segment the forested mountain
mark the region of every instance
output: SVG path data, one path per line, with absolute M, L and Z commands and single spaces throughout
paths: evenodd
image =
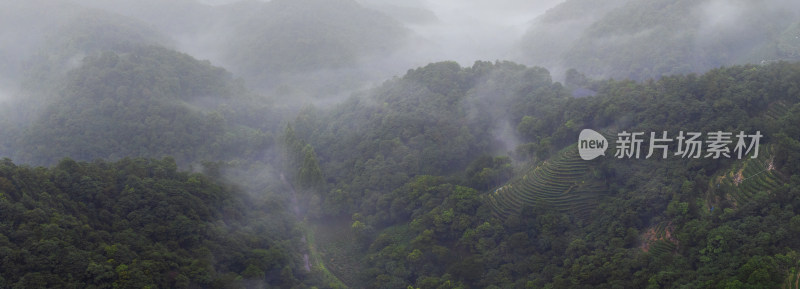
M 376 196 L 370 196 L 369 192 L 393 190 L 418 174 L 440 175 L 461 174 L 474 159 L 498 152 L 504 153 L 505 143 L 515 140 L 503 140 L 498 131 L 511 120 L 505 117 L 516 115 L 515 122 L 522 118 L 518 110 L 524 106 L 525 99 L 518 94 L 522 91 L 539 91 L 538 98 L 566 97 L 566 91 L 551 81 L 548 72 L 540 68 L 529 68 L 508 62 L 497 63 L 479 62 L 472 67 L 462 69 L 456 62 L 442 62 L 411 70 L 403 77 L 390 81 L 360 97 L 354 97 L 344 102 L 331 111 L 321 114 L 318 109 L 312 108 L 301 111 L 293 125 L 297 135 L 314 147 L 328 180 L 334 184 L 341 184 L 339 195 L 324 198 L 323 210 L 352 210 L 354 205 L 374 209 L 374 202 L 378 201 Z M 497 183 L 485 180 L 483 188 Z M 359 205 L 356 200 L 367 201 Z
M 423 0 L 401 4 L 407 11 L 429 11 L 421 19 L 390 11 L 394 5 L 385 1 L 321 0 L 227 1 L 216 6 L 193 1 L 14 1 L 0 3 L 0 36 L 15 40 L 0 42 L 0 156 L 0 212 L 0 288 L 686 288 L 797 288 L 800 266 L 800 134 L 800 62 L 800 13 L 790 1 L 598 1 L 568 0 L 535 19 L 520 46 L 528 66 L 509 61 L 476 61 L 471 65 L 445 60 L 420 65 L 389 79 L 410 58 L 425 59 L 425 46 L 414 32 L 437 20 L 442 8 Z M 610 145 L 603 156 L 584 161 L 576 143 L 583 129 L 596 130 Z M 625 133 L 642 132 L 641 157 L 627 157 L 619 151 Z M 649 134 L 669 134 L 666 157 L 644 157 L 659 144 L 647 142 Z M 738 133 L 761 142 L 738 157 Z M 702 145 L 703 154 L 696 158 L 682 156 L 682 142 Z M 727 157 L 714 158 L 710 148 L 727 143 Z M 708 137 L 695 142 L 682 136 L 696 132 Z M 728 131 L 729 142 L 711 139 Z
M 800 65 L 780 63 L 764 66 L 740 66 L 715 70 L 703 75 L 673 76 L 650 82 L 608 81 L 585 83 L 599 92 L 594 97 L 572 99 L 569 89 L 551 81 L 546 71 L 505 63 L 479 63 L 465 69 L 447 61 L 416 69 L 361 97 L 354 98 L 327 114 L 312 111 L 300 114 L 291 130 L 312 145 L 326 185 L 316 191 L 309 205 L 319 207 L 323 219 L 352 212 L 354 240 L 363 246 L 353 250 L 351 264 L 367 263 L 353 287 L 394 288 L 408 284 L 421 288 L 476 288 L 497 286 L 596 287 L 707 287 L 765 284 L 769 287 L 779 286 L 800 261 L 791 228 L 784 227 L 797 212 L 796 180 L 799 142 L 795 129 Z M 569 169 L 586 161 L 560 162 L 558 150 L 574 142 L 582 127 L 618 131 L 718 131 L 759 131 L 767 137 L 761 142 L 760 163 L 720 159 L 615 159 L 610 151 L 605 159 L 593 164 L 589 171 L 603 182 L 591 189 L 601 195 L 585 202 L 580 195 L 562 197 L 543 193 L 560 187 L 555 182 L 569 176 Z M 518 172 L 529 178 L 539 178 L 529 185 L 514 180 L 504 197 L 513 199 L 494 204 L 486 187 L 486 176 L 494 187 L 510 177 L 509 159 L 485 160 L 477 156 L 492 153 L 491 125 L 475 132 L 467 129 L 493 122 L 481 117 L 481 109 L 466 113 L 487 86 L 492 93 L 493 106 L 515 124 L 523 143 L 520 158 L 532 157 L 533 167 Z M 716 182 L 736 168 L 752 167 L 744 172 L 751 182 L 720 189 Z M 767 236 L 751 228 L 769 228 Z M 330 247 L 328 255 L 346 249 Z M 510 205 L 522 198 L 533 200 Z M 440 145 L 424 145 L 430 140 Z
M 59 95 L 30 126 L 21 133 L 18 158 L 37 164 L 50 164 L 66 156 L 81 160 L 106 159 L 117 159 L 127 156 L 155 157 L 172 156 L 181 164 L 210 160 L 228 160 L 234 158 L 253 158 L 270 143 L 270 137 L 258 128 L 245 127 L 234 121 L 248 114 L 246 105 L 255 103 L 254 96 L 234 81 L 226 71 L 183 54 L 162 48 L 141 46 L 114 52 L 108 51 L 86 57 L 80 67 L 69 72 L 63 84 L 58 89 Z
M 3 3 L 4 11 L 15 11 L 3 19 L 3 33 L 9 37 L 20 38 L 22 42 L 2 44 L 3 55 L 0 59 L 0 72 L 7 77 L 19 77 L 18 71 L 34 67 L 39 74 L 56 70 L 63 72 L 73 67 L 84 56 L 99 50 L 113 50 L 124 44 L 156 44 L 189 53 L 200 59 L 209 59 L 231 71 L 247 81 L 251 88 L 285 98 L 302 97 L 324 98 L 325 94 L 336 94 L 357 89 L 392 75 L 396 71 L 386 72 L 381 69 L 403 69 L 384 59 L 404 46 L 410 33 L 400 22 L 375 10 L 367 8 L 352 0 L 322 1 L 242 1 L 215 7 L 188 0 L 184 1 L 97 1 L 91 0 L 69 1 L 14 1 Z M 43 21 L 32 22 L 41 11 L 47 11 Z
M 375 10 L 367 8 L 352 0 L 319 1 L 313 0 L 289 1 L 238 1 L 213 8 L 194 1 L 105 1 L 83 0 L 86 5 L 103 8 L 146 21 L 173 38 L 182 51 L 188 52 L 200 58 L 213 60 L 247 80 L 250 87 L 269 92 L 275 91 L 275 86 L 282 86 L 281 96 L 288 98 L 296 95 L 319 97 L 319 94 L 349 91 L 378 80 L 374 74 L 379 73 L 384 77 L 386 73 L 379 71 L 376 63 L 402 46 L 410 32 L 394 19 Z
M 559 71 L 574 68 L 593 77 L 609 77 L 641 80 L 664 75 L 697 72 L 702 72 L 725 65 L 766 62 L 781 60 L 797 60 L 797 42 L 792 40 L 800 9 L 790 1 L 776 0 L 759 2 L 741 1 L 666 1 L 660 0 L 595 2 L 597 1 L 568 0 L 536 19 L 527 34 L 519 44 L 524 62 L 549 67 Z
M 128 44 L 166 44 L 169 39 L 143 22 L 104 11 L 92 9 L 64 1 L 13 1 L 2 2 L 2 35 L 19 41 L 5 41 L 2 46 L 2 73 L 19 81 L 24 77 L 35 78 L 29 86 L 41 86 L 45 83 L 56 81 L 54 74 L 63 73 L 75 67 L 85 55 L 98 51 L 118 49 Z
M 85 8 L 75 8 L 80 10 L 73 15 L 66 16 L 62 22 L 53 24 L 52 28 L 45 35 L 43 43 L 34 50 L 36 54 L 25 60 L 25 71 L 30 79 L 28 86 L 32 88 L 37 83 L 57 82 L 59 77 L 71 69 L 75 68 L 85 56 L 104 51 L 124 51 L 138 45 L 167 45 L 169 41 L 167 37 L 144 23 L 127 17 L 102 11 Z
M 150 45 L 165 45 L 170 42 L 165 36 L 139 21 L 104 11 L 91 9 L 68 2 L 32 1 L 9 1 L 1 4 L 3 13 L 8 13 L 7 17 L 3 17 L 3 29 L 24 35 L 19 42 L 15 41 L 5 41 L 2 56 L 8 58 L 2 73 L 8 75 L 5 81 L 0 81 L 0 93 L 4 94 L 0 102 L 0 123 L 2 123 L 0 152 L 5 156 L 19 157 L 25 154 L 21 152 L 21 139 L 29 125 L 42 115 L 48 107 L 57 102 L 67 75 L 73 70 L 81 66 L 84 57 L 110 51 L 127 52 L 136 47 Z M 52 164 L 58 159 L 51 159 L 48 164 Z M 40 16 L 46 20 L 35 20 Z

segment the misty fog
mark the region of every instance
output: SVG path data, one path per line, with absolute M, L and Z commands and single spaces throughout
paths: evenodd
M 54 117 L 43 114 L 68 97 L 83 97 L 63 90 L 65 86 L 81 84 L 73 76 L 89 59 L 109 51 L 124 56 L 140 46 L 156 45 L 179 52 L 228 73 L 220 81 L 237 88 L 219 95 L 196 95 L 183 101 L 187 110 L 207 118 L 210 126 L 234 126 L 245 124 L 257 130 L 247 132 L 255 143 L 274 143 L 280 134 L 280 128 L 310 103 L 324 111 L 360 92 L 362 96 L 414 68 L 441 61 L 455 61 L 463 67 L 471 67 L 475 61 L 508 60 L 533 67 L 542 66 L 550 72 L 549 79 L 562 82 L 565 70 L 573 68 L 591 78 L 620 77 L 640 80 L 678 73 L 700 72 L 726 64 L 755 63 L 796 58 L 800 47 L 794 39 L 800 5 L 788 0 L 760 2 L 710 0 L 686 5 L 665 5 L 659 1 L 642 2 L 618 0 L 601 3 L 586 0 L 496 1 L 415 0 L 399 2 L 384 0 L 281 0 L 265 1 L 205 0 L 143 1 L 125 0 L 25 1 L 17 0 L 2 3 L 0 35 L 5 40 L 0 46 L 0 94 L 6 123 L 19 124 L 5 133 L 23 141 L 6 140 L 6 152 L 14 152 L 17 145 L 27 152 L 8 155 L 28 161 L 38 148 L 36 133 L 25 124 L 61 123 Z M 495 92 L 496 86 L 477 87 L 464 105 L 469 112 L 478 107 L 491 117 L 492 132 L 502 154 L 522 144 L 515 132 L 518 120 L 507 118 L 508 97 Z M 626 15 L 663 7 L 655 16 L 628 19 Z M 592 91 L 584 87 L 569 87 L 578 91 Z M 264 159 L 275 160 L 274 156 L 263 154 Z M 196 163 L 188 156 L 179 160 Z M 125 92 L 126 85 L 114 88 Z M 58 152 L 47 158 L 54 161 Z M 238 110 L 248 110 L 246 117 Z M 221 115 L 212 115 L 218 108 Z
M 354 82 L 349 90 L 363 88 L 363 84 L 372 85 L 392 76 L 402 75 L 407 69 L 438 61 L 454 60 L 463 65 L 470 65 L 477 60 L 503 60 L 512 59 L 516 44 L 529 27 L 532 20 L 560 2 L 552 0 L 540 1 L 518 1 L 510 0 L 498 2 L 472 1 L 410 1 L 396 2 L 376 0 L 358 1 L 367 8 L 375 9 L 392 17 L 412 31 L 396 49 L 373 55 L 364 55 L 355 70 L 347 68 L 311 73 L 312 83 L 325 82 L 325 78 L 334 78 L 338 74 L 352 75 L 368 81 L 360 84 Z M 236 13 L 248 15 L 254 9 L 260 9 L 262 2 L 234 1 L 199 1 L 202 5 L 194 5 L 189 1 L 169 1 L 162 4 L 161 1 L 104 1 L 85 0 L 77 2 L 92 7 L 96 7 L 145 21 L 167 34 L 176 42 L 177 48 L 238 73 L 245 78 L 250 78 L 225 56 L 231 51 L 245 48 L 225 46 L 226 37 L 236 33 L 236 20 L 243 20 L 251 16 L 237 16 Z M 324 94 L 326 89 L 340 94 L 342 89 L 323 84 L 321 89 L 310 93 Z M 252 86 L 260 86 L 261 79 L 256 78 Z M 288 76 L 290 84 L 294 76 Z M 196 25 L 186 25 L 192 22 Z
M 796 197 L 800 157 L 798 88 L 800 69 L 800 2 L 793 0 L 497 0 L 0 0 L 0 253 L 0 288 L 219 288 L 564 288 L 580 284 L 589 287 L 652 288 L 681 282 L 728 288 L 752 280 L 779 283 L 800 269 L 800 245 L 790 237 L 800 233 L 800 198 Z M 585 127 L 599 131 L 683 129 L 764 131 L 767 159 L 629 160 L 580 160 L 574 136 Z M 782 232 L 751 237 L 753 228 L 788 225 Z M 716 249 L 729 235 L 739 243 Z M 740 225 L 738 214 L 758 214 Z M 732 260 L 741 252 L 761 254 Z
M 532 20 L 562 1 L 558 0 L 530 1 L 518 1 L 510 0 L 490 2 L 486 1 L 443 1 L 422 0 L 418 1 L 407 1 L 393 4 L 430 11 L 435 18 L 431 21 L 420 23 L 405 23 L 422 39 L 410 43 L 409 52 L 419 61 L 416 65 L 443 60 L 454 60 L 465 66 L 471 65 L 475 60 L 508 60 L 512 55 L 512 50 L 521 37 L 529 27 Z M 369 5 L 384 2 L 379 0 L 366 0 L 361 2 Z M 392 11 L 384 10 L 382 11 L 392 15 Z
M 200 111 L 188 106 L 188 110 L 208 118 L 209 125 L 236 126 L 244 122 L 260 131 L 247 132 L 270 141 L 250 140 L 256 142 L 275 142 L 282 126 L 309 103 L 324 111 L 360 91 L 368 91 L 415 68 L 439 61 L 454 61 L 467 68 L 477 61 L 509 60 L 532 67 L 541 66 L 550 71 L 549 80 L 562 81 L 566 70 L 573 67 L 590 78 L 619 77 L 639 80 L 677 73 L 701 72 L 721 65 L 797 59 L 800 46 L 794 36 L 800 7 L 794 1 L 776 0 L 763 3 L 712 0 L 686 5 L 667 5 L 658 1 L 611 1 L 602 4 L 589 0 L 494 1 L 417 0 L 400 2 L 384 0 L 284 0 L 262 1 L 207 0 L 142 1 L 126 0 L 25 1 L 17 0 L 1 3 L 0 52 L 0 99 L 4 104 L 6 122 L 22 125 L 4 133 L 14 137 L 38 133 L 25 128 L 25 124 L 48 120 L 59 124 L 53 117 L 41 114 L 66 97 L 84 97 L 62 89 L 69 85 L 78 86 L 82 82 L 73 75 L 90 59 L 109 51 L 124 57 L 139 46 L 161 46 L 189 57 L 227 73 L 220 81 L 237 88 L 219 95 L 196 95 L 182 101 L 206 108 Z M 515 135 L 516 120 L 506 118 L 508 102 L 491 87 L 477 87 L 466 107 L 482 107 L 492 116 L 493 134 L 502 144 L 500 150 L 511 151 L 521 143 Z M 5 142 L 9 152 L 17 145 L 33 151 L 34 139 Z M 628 19 L 626 15 L 658 8 L 653 16 Z M 254 120 L 255 107 L 270 109 Z M 211 116 L 213 109 L 222 109 L 221 116 Z M 34 153 L 26 152 L 19 156 L 26 160 Z M 114 88 L 123 93 L 130 84 Z M 236 111 L 249 109 L 247 118 Z M 236 100 L 229 94 L 240 94 Z
M 470 65 L 477 60 L 508 60 L 516 43 L 529 27 L 533 19 L 565 0 L 548 0 L 526 1 L 513 0 L 493 1 L 461 1 L 449 0 L 445 1 L 423 0 L 399 1 L 377 0 L 356 0 L 361 4 L 387 14 L 402 22 L 422 38 L 410 45 L 408 53 L 417 53 L 412 55 L 417 66 L 436 61 L 447 60 L 454 60 L 463 65 Z M 219 6 L 240 2 L 236 0 L 199 0 L 199 2 L 214 6 Z M 403 67 L 392 67 L 402 73 Z

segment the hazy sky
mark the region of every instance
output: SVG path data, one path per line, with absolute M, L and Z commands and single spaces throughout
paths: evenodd
M 439 23 L 418 26 L 410 25 L 413 30 L 425 38 L 435 42 L 439 47 L 441 55 L 430 56 L 459 61 L 463 65 L 469 65 L 476 60 L 489 60 L 506 59 L 510 56 L 509 51 L 520 38 L 530 25 L 530 21 L 550 8 L 564 0 L 537 0 L 529 1 L 511 0 L 489 1 L 429 0 L 420 0 L 422 7 L 432 11 L 439 18 Z
M 508 59 L 510 50 L 530 25 L 531 20 L 564 0 L 498 0 L 494 1 L 482 0 L 409 0 L 403 1 L 381 0 L 355 0 L 365 4 L 377 4 L 425 9 L 434 13 L 439 21 L 423 25 L 405 24 L 424 39 L 431 42 L 433 46 L 417 46 L 421 50 L 417 56 L 424 57 L 419 62 L 429 62 L 445 60 L 455 60 L 464 65 L 470 65 L 476 60 L 489 60 Z M 197 0 L 203 3 L 211 5 L 219 5 L 240 1 L 238 0 Z

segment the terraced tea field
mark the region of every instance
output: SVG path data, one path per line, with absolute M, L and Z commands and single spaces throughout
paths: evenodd
M 713 179 L 711 185 L 711 191 L 721 190 L 733 202 L 738 205 L 752 201 L 756 194 L 763 191 L 768 192 L 780 187 L 784 182 L 782 178 L 775 169 L 772 162 L 772 147 L 767 145 L 762 145 L 758 157 L 754 159 L 749 157 L 743 159 L 734 164 L 731 169 L 724 174 Z
M 501 218 L 520 212 L 525 207 L 541 203 L 554 208 L 559 211 L 572 214 L 582 218 L 587 216 L 597 203 L 599 195 L 606 190 L 605 183 L 592 177 L 591 168 L 592 161 L 585 161 L 580 158 L 576 145 L 571 145 L 560 152 L 557 156 L 550 159 L 521 176 L 516 178 L 505 185 L 495 190 L 486 197 L 496 215 Z
M 641 237 L 642 241 L 641 249 L 654 255 L 659 257 L 668 254 L 675 252 L 677 245 L 677 239 L 672 235 L 673 227 L 670 222 L 661 222 L 648 229 Z

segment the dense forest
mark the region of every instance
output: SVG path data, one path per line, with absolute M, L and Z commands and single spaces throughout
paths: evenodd
M 429 61 L 424 52 L 438 43 L 420 30 L 447 27 L 439 7 L 422 0 L 398 5 L 384 1 L 320 0 L 229 1 L 213 5 L 208 1 L 14 1 L 0 2 L 0 35 L 12 40 L 0 43 L 0 247 L 0 288 L 798 288 L 800 269 L 800 125 L 800 9 L 787 1 L 606 1 L 566 0 L 536 17 L 510 50 L 520 52 L 507 60 Z M 604 156 L 588 161 L 580 158 L 578 136 L 585 128 L 597 131 L 610 144 Z M 619 151 L 627 132 L 643 135 L 639 157 Z M 688 156 L 681 144 L 696 132 L 702 135 L 698 157 Z M 758 144 L 737 143 L 737 135 L 760 136 Z M 671 141 L 665 148 L 653 141 L 661 133 Z M 729 136 L 728 142 L 712 140 L 714 133 Z M 711 157 L 722 142 L 722 158 Z
M 609 80 L 582 83 L 598 91 L 594 97 L 573 98 L 568 86 L 551 81 L 545 71 L 507 63 L 479 62 L 465 69 L 447 61 L 416 69 L 360 98 L 352 98 L 327 114 L 311 111 L 300 113 L 291 132 L 304 136 L 314 148 L 327 187 L 308 198 L 310 206 L 319 206 L 323 219 L 350 216 L 354 238 L 362 246 L 352 250 L 364 272 L 356 287 L 397 288 L 409 283 L 420 288 L 449 288 L 522 287 L 587 288 L 688 287 L 774 288 L 793 279 L 799 262 L 792 223 L 796 215 L 798 140 L 796 132 L 800 70 L 798 64 L 778 63 L 766 66 L 738 66 L 710 71 L 703 75 L 674 76 L 642 83 Z M 587 163 L 573 156 L 578 132 L 585 127 L 621 131 L 751 131 L 759 130 L 765 136 L 757 160 L 711 159 L 604 159 Z M 522 143 L 510 158 L 495 155 L 499 140 L 488 131 L 471 131 L 471 120 L 484 124 L 493 122 L 480 117 L 480 96 L 489 85 L 495 105 L 506 103 L 504 114 L 515 125 Z M 560 182 L 598 182 L 589 190 L 559 188 Z M 399 89 L 414 97 L 391 98 Z M 495 84 L 508 88 L 507 95 L 493 89 Z M 425 98 L 427 106 L 414 105 L 416 97 Z M 442 146 L 423 145 L 436 137 Z M 528 164 L 512 169 L 514 160 Z M 440 104 L 447 109 L 427 112 Z M 736 173 L 748 179 L 734 182 Z M 510 190 L 499 195 L 497 188 Z
M 64 159 L 51 168 L 19 166 L 7 159 L 2 162 L 0 203 L 2 219 L 0 238 L 3 253 L 0 286 L 10 288 L 173 288 L 262 286 L 265 282 L 286 287 L 299 283 L 292 271 L 299 259 L 292 257 L 294 243 L 289 241 L 296 232 L 282 224 L 291 217 L 281 206 L 286 196 L 240 194 L 232 185 L 224 185 L 208 175 L 180 172 L 172 158 L 156 159 L 127 158 L 113 163 L 100 161 L 88 163 Z

